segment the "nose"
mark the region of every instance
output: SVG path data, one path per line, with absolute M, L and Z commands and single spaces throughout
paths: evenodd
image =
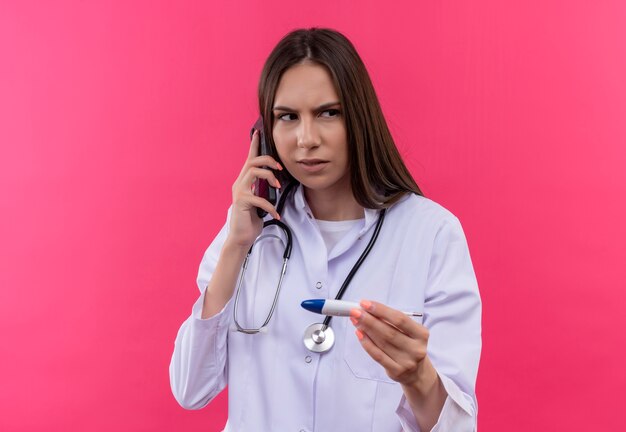
M 298 126 L 297 135 L 297 146 L 305 149 L 318 147 L 321 143 L 319 132 L 317 128 L 313 119 L 302 118 Z

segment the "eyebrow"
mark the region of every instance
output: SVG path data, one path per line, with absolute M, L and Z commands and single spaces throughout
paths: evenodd
M 313 110 L 315 112 L 321 111 L 327 108 L 334 107 L 332 106 L 340 105 L 340 102 L 331 102 L 320 105 Z M 274 105 L 273 110 L 290 111 L 297 111 L 297 110 L 284 106 L 275 106 Z

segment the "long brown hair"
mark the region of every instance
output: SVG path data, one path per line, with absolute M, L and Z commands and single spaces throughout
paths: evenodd
M 310 62 L 324 66 L 329 71 L 340 99 L 347 133 L 351 187 L 356 200 L 362 207 L 379 209 L 389 207 L 407 193 L 423 194 L 403 162 L 388 128 L 368 72 L 352 43 L 340 33 L 334 30 L 322 28 L 297 29 L 284 36 L 270 54 L 263 67 L 258 88 L 259 109 L 264 121 L 265 136 L 274 157 L 278 157 L 272 134 L 274 119 L 272 110 L 276 93 L 281 77 L 286 70 L 299 63 Z M 290 174 L 283 170 L 281 181 L 294 181 Z

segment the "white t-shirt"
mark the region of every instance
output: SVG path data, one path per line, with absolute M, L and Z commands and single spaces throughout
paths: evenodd
M 330 221 L 315 219 L 319 228 L 329 254 L 337 243 L 352 229 L 359 224 L 364 224 L 364 219 L 337 221 Z

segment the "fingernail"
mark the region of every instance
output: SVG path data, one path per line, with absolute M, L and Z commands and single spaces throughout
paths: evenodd
M 364 336 L 362 332 L 361 331 L 357 329 L 355 332 L 357 337 L 360 341 L 363 340 Z
M 278 188 L 281 188 L 281 185 L 279 181 L 277 180 L 276 179 L 276 184 Z
M 350 317 L 352 317 L 356 319 L 360 318 L 362 314 L 362 312 L 360 309 L 354 308 L 350 310 Z
M 278 162 L 277 164 L 277 169 L 282 171 L 283 169 L 283 168 Z
M 372 302 L 368 300 L 362 300 L 360 303 L 361 306 L 366 310 L 370 310 L 372 306 Z
M 356 318 L 352 317 L 350 317 L 350 319 L 354 326 L 357 326 L 358 322 L 358 320 Z
M 279 220 L 282 218 L 280 216 L 277 212 L 276 217 L 276 219 Z

